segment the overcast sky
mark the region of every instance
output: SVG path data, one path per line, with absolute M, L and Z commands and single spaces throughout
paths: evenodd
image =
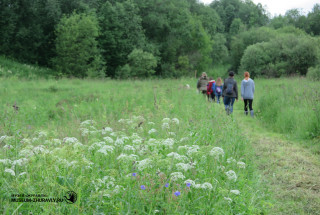
M 318 0 L 251 0 L 256 4 L 261 3 L 267 10 L 272 16 L 277 15 L 284 15 L 287 10 L 296 8 L 301 9 L 306 14 L 311 11 L 313 7 L 316 3 L 320 3 L 320 1 Z M 208 4 L 212 2 L 212 0 L 198 0 L 201 2 Z

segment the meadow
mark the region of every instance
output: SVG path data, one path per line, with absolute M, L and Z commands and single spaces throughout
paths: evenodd
M 204 97 L 195 91 L 195 79 L 138 81 L 55 80 L 30 80 L 2 79 L 0 145 L 2 149 L 0 153 L 0 178 L 1 194 L 0 202 L 2 214 L 87 214 L 248 214 L 263 213 L 268 206 L 267 194 L 260 182 L 255 166 L 252 151 L 233 118 L 226 117 L 222 105 L 207 103 Z M 11 202 L 11 194 L 44 194 L 48 198 L 63 198 L 69 190 L 77 193 L 77 200 L 74 204 L 60 203 L 49 203 Z

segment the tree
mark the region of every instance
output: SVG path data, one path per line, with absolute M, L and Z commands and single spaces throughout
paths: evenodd
M 143 50 L 139 49 L 135 49 L 129 54 L 128 59 L 128 63 L 130 67 L 131 75 L 131 77 L 148 77 L 154 74 L 155 73 L 154 68 L 155 68 L 157 64 L 157 60 L 156 59 L 151 53 L 145 52 Z
M 54 65 L 57 70 L 62 73 L 68 76 L 83 77 L 87 76 L 88 73 L 92 74 L 93 72 L 99 73 L 104 70 L 103 65 L 99 51 L 97 47 L 98 27 L 98 22 L 94 14 L 78 14 L 74 12 L 70 17 L 64 16 L 61 20 L 56 29 L 57 34 L 56 45 L 56 50 L 57 56 L 54 60 Z

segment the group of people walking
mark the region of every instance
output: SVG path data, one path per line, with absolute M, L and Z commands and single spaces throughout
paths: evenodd
M 226 112 L 229 116 L 233 111 L 233 105 L 236 99 L 238 102 L 238 89 L 236 80 L 234 78 L 234 71 L 229 71 L 229 77 L 225 79 L 223 84 L 221 77 L 218 77 L 216 82 L 212 77 L 208 78 L 206 73 L 203 72 L 197 83 L 197 87 L 198 91 L 207 96 L 209 101 L 215 102 L 217 99 L 217 103 L 220 103 L 220 97 L 222 97 Z M 250 77 L 249 71 L 244 73 L 244 78 L 241 83 L 241 98 L 244 103 L 244 115 L 248 115 L 249 111 L 247 110 L 249 105 L 250 114 L 253 118 L 254 116 L 253 106 L 252 108 L 255 88 L 254 81 Z

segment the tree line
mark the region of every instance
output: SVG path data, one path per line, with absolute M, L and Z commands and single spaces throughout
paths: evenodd
M 158 76 L 163 77 L 170 77 L 191 76 L 195 70 L 200 72 L 206 70 L 213 65 L 231 63 L 233 71 L 250 70 L 251 74 L 275 77 L 283 75 L 298 74 L 305 75 L 309 68 L 319 66 L 320 5 L 316 4 L 311 12 L 304 16 L 298 9 L 289 10 L 285 16 L 271 17 L 261 4 L 255 4 L 250 0 L 215 0 L 209 5 L 205 5 L 194 0 L 14 0 L 1 0 L 0 5 L 0 54 L 16 59 L 22 62 L 36 64 L 52 68 L 56 76 L 81 77 L 105 77 L 118 78 Z

